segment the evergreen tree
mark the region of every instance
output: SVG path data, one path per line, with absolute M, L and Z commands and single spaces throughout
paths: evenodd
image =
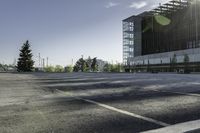
M 30 49 L 30 45 L 28 40 L 27 39 L 26 44 L 25 42 L 21 48 L 17 64 L 17 70 L 20 72 L 31 72 L 33 69 L 34 61 L 32 60 L 32 56 L 33 56 L 31 52 L 33 51 Z
M 92 64 L 93 61 L 89 55 L 88 59 L 86 59 L 87 71 L 89 71 L 90 73 Z
M 93 72 L 96 71 L 97 71 L 98 67 L 97 61 L 97 57 L 96 57 L 92 59 L 92 62 L 91 67 Z
M 176 54 L 174 54 L 172 59 L 171 60 L 171 67 L 172 71 L 175 71 L 176 69 L 177 59 Z
M 150 63 L 148 59 L 147 69 L 147 73 L 148 72 L 152 71 L 150 69 Z
M 186 53 L 184 56 L 184 61 L 183 59 L 184 65 L 184 73 L 190 73 L 189 64 L 189 60 L 190 60 L 188 55 Z

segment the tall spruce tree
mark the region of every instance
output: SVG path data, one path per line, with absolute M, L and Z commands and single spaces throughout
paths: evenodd
M 31 72 L 33 69 L 34 61 L 32 59 L 33 55 L 32 54 L 32 50 L 30 49 L 30 45 L 28 40 L 27 39 L 26 44 L 25 42 L 21 48 L 17 64 L 17 70 L 20 72 Z

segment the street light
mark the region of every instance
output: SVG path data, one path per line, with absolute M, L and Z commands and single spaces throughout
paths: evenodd
M 198 42 L 198 22 L 197 9 L 197 0 L 195 0 L 195 20 L 196 30 L 195 28 L 196 34 L 196 45 Z

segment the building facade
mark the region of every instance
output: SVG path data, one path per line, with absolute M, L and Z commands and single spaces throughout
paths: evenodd
M 176 58 L 177 70 L 184 68 L 185 64 L 185 57 L 188 56 L 189 58 L 189 63 L 192 70 L 197 69 L 198 65 L 200 61 L 200 0 L 173 0 L 169 2 L 159 6 L 159 7 L 147 12 L 144 12 L 138 15 L 135 15 L 123 20 L 123 62 L 127 72 L 134 69 L 143 70 L 147 70 L 147 68 L 151 67 L 151 69 L 158 69 L 162 71 L 170 71 L 170 67 L 172 63 L 173 58 Z

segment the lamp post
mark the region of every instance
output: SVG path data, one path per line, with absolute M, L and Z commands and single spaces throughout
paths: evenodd
M 198 37 L 198 20 L 197 7 L 197 0 L 195 0 L 195 23 L 196 27 L 195 25 L 196 29 L 195 28 L 196 36 L 196 44 L 200 43 L 199 42 Z

